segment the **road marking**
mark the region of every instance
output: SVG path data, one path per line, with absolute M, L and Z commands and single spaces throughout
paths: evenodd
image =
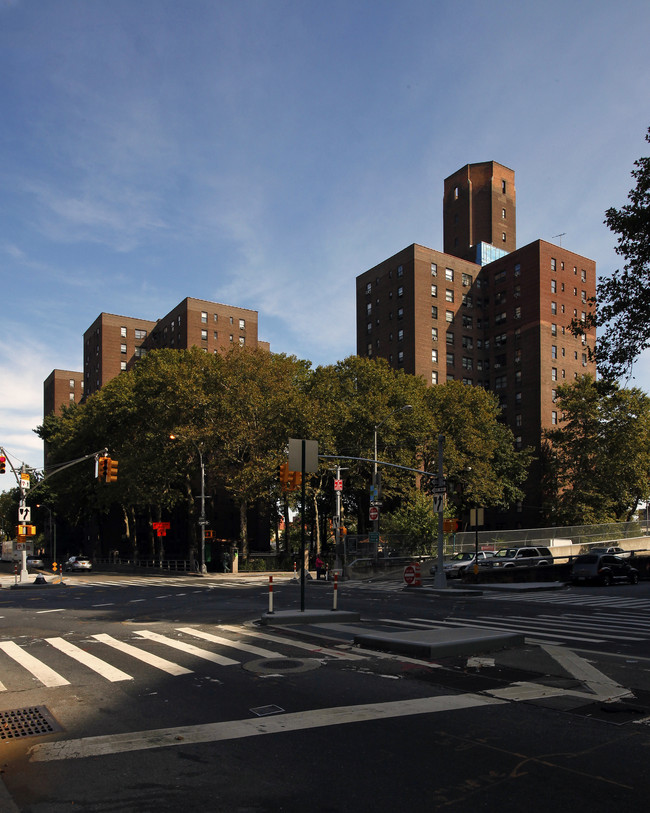
M 597 669 L 589 662 L 571 650 L 551 645 L 545 645 L 541 647 L 571 675 L 584 684 L 601 700 L 628 696 L 634 696 L 632 692 L 619 684 Z
M 114 606 L 114 602 L 110 602 L 112 603 L 107 603 L 92 605 L 93 608 L 109 606 Z
M 36 614 L 42 614 L 56 612 L 60 612 L 64 611 L 64 608 L 59 608 L 55 609 L 50 609 L 46 610 L 36 611 Z
M 187 627 L 182 628 L 178 628 L 178 631 L 226 646 L 231 647 L 267 658 L 282 658 L 286 657 L 281 653 L 273 651 L 247 644 L 200 630 Z
M 53 687 L 69 685 L 69 681 L 28 653 L 13 642 L 9 641 L 7 642 L 0 642 L 0 648 L 10 657 L 26 669 L 46 687 Z
M 146 630 L 139 630 L 136 634 L 148 639 L 185 652 L 195 656 L 201 658 L 223 665 L 239 665 L 239 661 L 205 650 L 188 643 L 169 638 L 160 634 Z
M 102 660 L 60 637 L 55 637 L 44 639 L 51 645 L 75 660 L 101 675 L 103 677 L 112 682 L 127 680 L 133 680 L 132 676 L 116 668 Z
M 347 660 L 366 660 L 361 656 L 325 647 L 320 647 L 314 644 L 281 637 L 244 628 L 227 625 L 219 625 L 219 629 L 258 638 L 272 642 L 288 645 L 292 647 L 306 650 L 315 655 L 326 655 Z
M 111 636 L 106 634 L 94 634 L 93 638 L 152 666 L 174 676 L 191 673 L 191 670 L 147 652 L 129 644 L 119 641 Z
M 473 694 L 462 694 L 311 710 L 262 718 L 239 720 L 84 738 L 37 744 L 30 749 L 29 762 L 40 762 L 90 757 L 207 742 L 225 741 L 262 735 L 275 734 L 339 725 L 488 706 L 499 705 L 507 701 Z

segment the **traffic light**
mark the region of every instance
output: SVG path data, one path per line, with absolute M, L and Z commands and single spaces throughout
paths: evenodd
M 97 479 L 101 482 L 108 482 L 108 474 L 110 469 L 111 459 L 107 457 L 102 457 L 98 459 Z
M 106 482 L 113 482 L 117 480 L 118 472 L 118 461 L 110 458 L 108 458 L 108 463 L 106 471 Z
M 0 474 L 4 474 L 6 470 L 6 458 L 4 455 L 0 455 Z
M 294 472 L 290 472 L 290 490 L 293 491 L 297 490 L 301 487 L 302 483 L 302 472 L 296 471 L 292 471 Z
M 290 477 L 291 473 L 289 471 L 287 462 L 279 466 L 279 477 L 281 485 L 283 491 L 287 491 L 289 488 Z

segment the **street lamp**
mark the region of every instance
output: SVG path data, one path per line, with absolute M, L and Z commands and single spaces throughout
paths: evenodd
M 201 531 L 200 556 L 200 569 L 202 574 L 207 574 L 207 569 L 205 559 L 205 528 L 206 524 L 205 507 L 205 469 L 202 451 L 198 443 L 191 439 L 190 440 L 197 449 L 199 457 L 201 473 L 201 510 L 199 519 L 199 523 Z M 170 434 L 169 437 L 172 440 L 176 440 L 180 437 L 174 434 Z
M 377 449 L 378 429 L 396 413 L 404 411 L 412 411 L 413 407 L 408 403 L 392 411 L 388 416 L 379 423 L 374 426 L 374 447 L 373 470 L 373 484 L 376 488 L 375 496 L 377 500 L 379 496 L 378 489 L 378 454 Z M 379 531 L 379 507 L 374 521 L 373 519 L 373 530 L 378 545 L 379 541 L 378 535 Z

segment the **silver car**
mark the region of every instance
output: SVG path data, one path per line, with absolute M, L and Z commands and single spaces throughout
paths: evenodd
M 532 567 L 553 564 L 553 556 L 549 548 L 541 546 L 540 547 L 526 546 L 527 547 L 509 548 L 498 550 L 490 562 L 491 566 L 496 568 L 515 567 Z
M 453 555 L 450 560 L 444 563 L 443 567 L 446 576 L 450 578 L 460 577 L 469 569 L 473 568 L 476 558 L 474 552 L 460 552 Z M 482 565 L 493 556 L 493 551 L 478 551 L 478 565 Z M 430 570 L 431 575 L 435 575 L 438 566 L 433 565 Z
M 63 567 L 63 571 L 90 571 L 92 568 L 91 560 L 87 557 L 83 556 L 74 556 L 69 558 Z

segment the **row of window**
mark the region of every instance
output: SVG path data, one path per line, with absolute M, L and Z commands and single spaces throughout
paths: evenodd
M 551 293 L 556 294 L 558 291 L 557 281 L 553 279 L 550 281 L 551 289 Z M 587 294 L 585 290 L 581 290 L 581 301 L 586 304 L 587 302 Z M 573 289 L 573 296 L 578 297 L 578 288 L 574 286 Z M 565 284 L 561 282 L 560 287 L 561 292 L 565 292 Z
M 551 266 L 551 271 L 556 274 L 557 271 L 557 262 L 556 258 L 551 258 L 550 264 Z M 587 277 L 587 273 L 585 269 L 581 269 L 581 281 L 586 283 Z M 564 261 L 560 261 L 560 269 L 565 271 L 565 265 Z M 576 277 L 577 275 L 577 267 L 573 265 L 573 272 Z
M 147 335 L 147 330 L 135 328 L 134 331 L 134 337 L 136 341 L 141 341 L 145 339 Z M 120 334 L 122 338 L 127 338 L 127 326 L 121 326 L 120 330 Z
M 208 312 L 202 310 L 201 315 L 201 322 L 206 325 L 208 321 Z M 245 323 L 245 319 L 241 318 L 237 321 L 239 321 L 239 329 L 244 331 L 246 327 Z M 214 312 L 213 317 L 214 324 L 218 322 L 218 314 Z M 232 325 L 234 324 L 234 317 L 230 315 L 229 320 L 229 324 Z M 180 316 L 179 318 L 179 326 L 180 324 Z

